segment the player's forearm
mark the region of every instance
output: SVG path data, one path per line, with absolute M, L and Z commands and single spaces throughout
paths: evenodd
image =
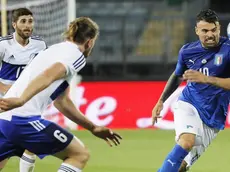
M 174 71 L 168 80 L 167 83 L 159 100 L 165 102 L 170 95 L 176 90 L 181 83 L 181 80 L 179 76 L 175 75 L 175 73 Z
M 230 78 L 222 78 L 209 76 L 209 78 L 208 76 L 206 81 L 208 85 L 209 84 L 219 87 L 220 87 L 227 90 L 230 90 Z
M 0 93 L 4 94 L 8 91 L 11 86 L 12 85 L 7 85 L 0 82 Z
M 68 98 L 65 98 L 61 100 L 55 100 L 54 104 L 56 108 L 68 118 L 74 122 L 80 125 L 86 129 L 90 131 L 92 131 L 95 127 L 95 125 L 82 114 L 75 106 L 72 101 Z

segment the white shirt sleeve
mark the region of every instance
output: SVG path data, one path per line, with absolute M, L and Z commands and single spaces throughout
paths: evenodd
M 5 50 L 4 44 L 0 42 L 0 64 L 1 64 L 5 54 L 6 48 Z
M 81 54 L 77 59 L 75 55 L 75 58 L 74 55 L 70 56 L 66 58 L 65 59 L 65 60 L 61 62 L 66 67 L 67 75 L 68 76 L 74 75 L 74 74 L 78 72 L 85 66 L 86 62 L 86 60 L 83 54 Z
M 37 44 L 37 48 L 38 46 L 40 51 L 47 49 L 47 45 L 46 45 L 45 41 L 39 41 L 39 44 Z
M 42 44 L 43 48 L 42 49 L 44 50 L 48 48 L 48 47 L 45 41 L 43 41 L 43 46 Z

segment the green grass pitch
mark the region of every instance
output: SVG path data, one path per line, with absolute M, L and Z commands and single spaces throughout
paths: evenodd
M 167 154 L 170 151 L 174 144 L 174 131 L 152 130 L 117 130 L 123 137 L 122 144 L 118 147 L 114 147 L 110 148 L 106 143 L 98 139 L 86 131 L 77 131 L 73 133 L 82 140 L 89 149 L 91 153 L 91 157 L 86 168 L 82 171 L 87 172 L 156 172 Z M 190 171 L 195 172 L 225 172 L 230 171 L 230 130 L 225 130 L 219 134 L 219 135 L 213 143 L 205 153 L 193 167 Z M 56 172 L 62 161 L 52 157 L 48 157 L 43 160 L 36 159 L 36 165 L 35 172 Z M 19 158 L 11 158 L 3 172 L 18 172 Z

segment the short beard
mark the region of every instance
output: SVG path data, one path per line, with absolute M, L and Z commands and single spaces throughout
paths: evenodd
M 21 38 L 25 40 L 29 38 L 31 35 L 31 34 L 27 36 L 27 35 L 24 34 L 22 30 L 17 27 L 16 26 L 16 31 Z M 32 33 L 32 32 L 31 31 L 31 33 Z

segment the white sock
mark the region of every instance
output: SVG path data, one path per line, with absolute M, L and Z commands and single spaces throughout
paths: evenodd
M 29 155 L 25 153 L 24 153 L 20 159 L 20 172 L 32 172 L 34 171 L 35 163 L 36 155 Z
M 82 172 L 82 170 L 78 168 L 73 166 L 66 163 L 62 163 L 59 169 L 58 168 L 58 172 Z

